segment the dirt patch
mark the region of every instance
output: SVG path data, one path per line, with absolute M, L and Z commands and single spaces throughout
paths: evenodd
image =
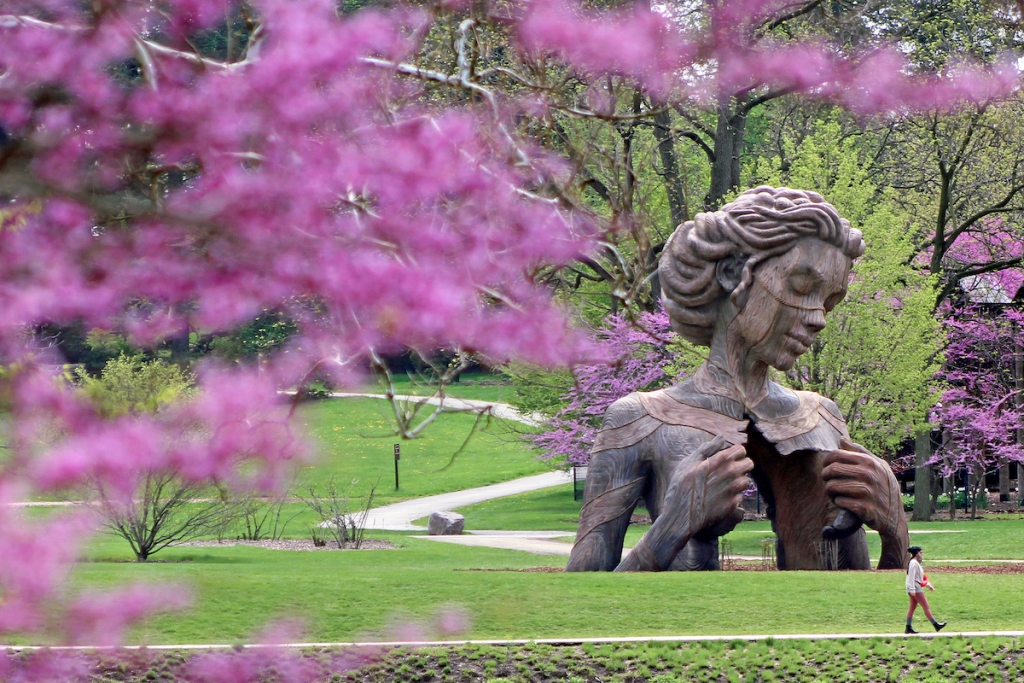
M 307 551 L 321 551 L 340 550 L 335 543 L 331 542 L 324 546 L 315 546 L 311 540 L 301 539 L 280 539 L 278 540 L 262 540 L 258 541 L 236 540 L 212 541 L 193 541 L 177 544 L 177 546 L 196 547 L 211 547 L 246 546 L 274 550 Z M 358 550 L 390 550 L 399 548 L 389 541 L 377 539 L 365 539 Z M 357 550 L 350 547 L 343 550 Z
M 560 567 L 532 567 L 528 568 L 521 568 L 517 569 L 511 568 L 458 568 L 453 571 L 487 572 L 514 572 L 537 573 L 560 573 L 564 572 L 564 568 Z
M 1024 562 L 1019 563 L 1006 563 L 990 565 L 934 565 L 926 566 L 926 571 L 938 574 L 942 573 L 953 574 L 1024 574 Z

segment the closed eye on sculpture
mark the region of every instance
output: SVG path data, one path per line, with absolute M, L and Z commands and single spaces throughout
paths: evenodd
M 830 311 L 845 298 L 846 291 L 842 290 L 831 295 L 825 299 L 824 306 L 826 312 Z
M 821 275 L 812 269 L 805 270 L 801 269 L 791 275 L 788 280 L 788 284 L 791 291 L 799 295 L 806 295 L 810 293 L 823 282 Z

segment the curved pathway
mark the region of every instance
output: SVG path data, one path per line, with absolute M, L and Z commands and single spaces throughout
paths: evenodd
M 488 410 L 496 417 L 522 423 L 531 426 L 539 426 L 543 421 L 543 417 L 537 413 L 523 414 L 509 404 L 475 399 L 467 399 L 445 396 L 443 400 L 443 410 L 454 412 L 480 412 Z M 395 399 L 402 402 L 417 402 L 437 406 L 442 406 L 442 399 L 435 395 L 431 396 L 395 395 Z M 387 401 L 387 396 L 379 393 L 335 392 L 329 395 L 333 398 L 373 398 Z
M 447 511 L 489 500 L 547 488 L 572 482 L 572 474 L 567 471 L 554 471 L 487 486 L 409 500 L 369 510 L 365 526 L 367 530 L 424 531 L 424 527 L 412 525 L 413 521 L 427 516 L 436 511 Z M 519 550 L 539 554 L 568 555 L 572 545 L 552 539 L 575 536 L 575 532 L 553 531 L 497 531 L 475 530 L 459 536 L 413 536 L 417 538 L 455 544 Z M 496 417 L 532 426 L 540 425 L 542 418 L 538 415 L 524 415 L 508 404 L 480 400 L 445 397 L 442 408 L 455 412 L 477 412 L 488 410 Z M 371 393 L 340 392 L 331 394 L 332 398 L 367 398 L 386 399 L 386 395 Z M 442 405 L 441 398 L 405 395 L 394 396 L 401 401 L 423 402 L 432 405 Z
M 553 471 L 487 486 L 414 499 L 370 509 L 366 524 L 368 530 L 375 529 L 409 531 L 423 531 L 424 527 L 412 525 L 412 521 L 427 516 L 434 511 L 448 511 L 458 508 L 493 499 L 551 487 L 571 482 L 571 474 L 564 471 Z

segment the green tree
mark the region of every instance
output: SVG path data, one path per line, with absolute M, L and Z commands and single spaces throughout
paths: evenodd
M 192 377 L 176 365 L 167 364 L 157 360 L 147 361 L 139 356 L 122 355 L 107 362 L 99 377 L 92 377 L 82 368 L 77 368 L 76 373 L 79 384 L 97 408 L 108 417 L 157 412 L 161 407 L 186 397 L 192 384 Z
M 166 468 L 145 471 L 129 496 L 110 491 L 99 481 L 89 481 L 92 495 L 89 505 L 102 519 L 106 530 L 128 542 L 138 562 L 142 562 L 165 547 L 222 529 L 233 517 L 236 510 L 225 502 L 222 492 L 208 482 L 183 479 L 178 471 Z M 178 401 L 187 399 L 191 390 L 192 378 L 177 366 L 159 361 L 146 361 L 137 356 L 122 355 L 107 363 L 99 377 L 91 377 L 81 368 L 76 371 L 81 388 L 103 415 L 110 419 L 132 419 L 146 413 L 153 413 Z
M 931 312 L 936 278 L 926 271 L 909 266 L 915 253 L 912 218 L 901 209 L 889 190 L 879 189 L 870 180 L 864 159 L 873 142 L 860 136 L 843 136 L 840 124 L 834 118 L 817 121 L 798 147 L 787 143 L 788 171 L 780 171 L 778 161 L 761 165 L 765 181 L 819 189 L 854 226 L 863 231 L 868 251 L 854 266 L 847 299 L 830 314 L 828 326 L 785 378 L 793 388 L 814 390 L 836 401 L 846 417 L 853 438 L 879 454 L 891 456 L 900 444 L 929 428 L 928 413 L 939 397 L 934 379 L 941 359 L 942 339 L 939 325 Z

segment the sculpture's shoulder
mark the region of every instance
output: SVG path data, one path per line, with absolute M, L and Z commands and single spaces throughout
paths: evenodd
M 784 391 L 795 398 L 795 408 L 784 414 L 758 420 L 756 427 L 777 449 L 784 456 L 799 450 L 831 451 L 839 448 L 840 440 L 849 436 L 845 421 L 839 408 L 833 401 L 814 392 L 784 389 Z
M 843 432 L 845 436 L 848 436 L 845 419 L 837 404 L 829 398 L 814 394 L 819 399 L 819 414 Z
M 640 392 L 634 392 L 616 400 L 607 409 L 603 417 L 602 430 L 620 428 L 648 415 L 647 411 L 640 399 Z
M 627 448 L 637 445 L 661 426 L 660 422 L 649 414 L 644 404 L 640 399 L 640 393 L 634 392 L 615 401 L 605 412 L 601 428 L 596 437 L 591 453 L 597 453 L 602 451 Z
M 731 444 L 746 443 L 746 431 L 747 422 L 742 415 L 742 408 L 732 401 L 714 396 L 703 396 L 683 384 L 666 389 L 649 392 L 637 392 L 618 400 L 606 411 L 602 427 L 595 442 L 594 452 L 616 448 L 623 448 L 635 445 L 663 426 L 682 427 L 698 430 L 712 436 L 721 435 Z

